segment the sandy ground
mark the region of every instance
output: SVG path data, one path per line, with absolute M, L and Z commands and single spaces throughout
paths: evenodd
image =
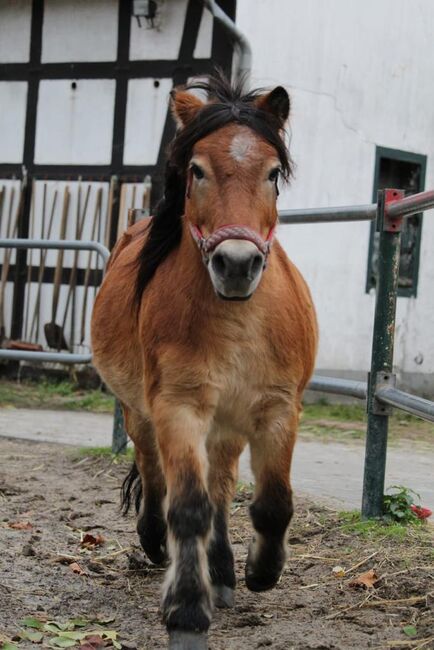
M 337 442 L 323 442 L 300 436 L 295 448 L 292 474 L 293 486 L 296 492 L 327 500 L 337 507 L 348 509 L 360 507 L 363 477 L 364 449 L 362 442 L 341 443 Z M 97 447 L 111 445 L 112 416 L 103 414 L 25 409 L 0 409 L 0 436 L 48 442 L 57 442 L 70 445 Z M 434 446 L 425 446 L 410 441 L 389 447 L 385 487 L 398 484 L 410 487 L 422 496 L 420 501 L 433 509 L 434 503 Z M 240 479 L 247 482 L 252 481 L 248 453 L 244 453 L 240 463 Z
M 147 563 L 139 549 L 133 517 L 123 519 L 119 513 L 119 485 L 127 469 L 125 462 L 80 455 L 72 447 L 0 438 L 0 639 L 16 639 L 18 648 L 35 649 L 40 646 L 20 637 L 30 630 L 19 622 L 26 616 L 35 617 L 41 628 L 42 647 L 53 647 L 65 628 L 83 634 L 90 632 L 114 634 L 124 650 L 160 650 L 166 647 L 167 639 L 159 614 L 159 591 L 163 576 L 162 570 Z M 278 650 L 346 650 L 370 648 L 434 648 L 432 536 L 427 528 L 414 535 L 410 530 L 405 540 L 361 538 L 348 531 L 334 512 L 311 501 L 298 499 L 289 538 L 289 557 L 283 577 L 275 589 L 264 594 L 249 593 L 244 584 L 244 566 L 251 529 L 248 513 L 249 493 L 245 490 L 237 496 L 232 509 L 230 532 L 236 559 L 238 583 L 235 609 L 216 611 L 209 638 L 209 650 L 249 650 L 268 647 Z M 351 579 L 372 568 L 379 579 L 372 589 L 351 586 Z M 86 533 L 103 538 L 101 547 L 83 548 L 81 541 Z M 346 572 L 338 578 L 331 569 L 339 564 Z M 74 563 L 78 564 L 83 575 L 74 573 Z M 416 638 L 409 637 L 404 629 L 415 631 Z

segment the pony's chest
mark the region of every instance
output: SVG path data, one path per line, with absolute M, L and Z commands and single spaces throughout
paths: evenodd
M 293 400 L 292 392 L 289 388 L 285 379 L 265 354 L 252 344 L 238 347 L 220 366 L 217 382 L 219 389 L 219 397 L 215 417 L 216 424 L 226 429 L 235 429 L 248 435 L 259 429 L 270 426 L 271 422 L 286 417 L 292 408 Z

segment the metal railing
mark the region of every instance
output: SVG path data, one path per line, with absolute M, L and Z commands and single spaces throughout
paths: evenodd
M 103 258 L 103 270 L 107 263 L 110 253 L 108 249 L 98 242 L 94 241 L 58 240 L 28 239 L 18 239 L 0 239 L 0 248 L 31 249 L 38 249 L 45 250 L 52 249 L 57 250 L 94 251 Z M 19 361 L 50 362 L 57 362 L 67 364 L 87 364 L 92 361 L 92 357 L 91 353 L 83 354 L 77 354 L 58 351 L 48 351 L 50 352 L 36 351 L 12 350 L 0 349 L 0 359 Z
M 371 368 L 367 382 L 314 375 L 307 387 L 311 390 L 354 397 L 366 401 L 368 416 L 362 504 L 362 515 L 367 518 L 382 516 L 389 416 L 393 407 L 434 422 L 434 402 L 407 393 L 396 388 L 393 370 L 393 353 L 399 265 L 401 224 L 403 219 L 426 209 L 434 208 L 434 191 L 424 192 L 405 198 L 402 190 L 384 190 L 379 192 L 377 204 L 301 210 L 284 210 L 279 215 L 280 224 L 323 223 L 349 221 L 376 221 L 376 228 L 379 235 L 379 265 L 371 362 Z M 0 241 L 0 247 L 94 250 L 107 262 L 109 251 L 97 242 L 26 240 L 4 240 Z M 0 350 L 0 358 L 60 361 L 64 363 L 89 363 L 92 355 L 75 355 L 57 352 L 31 352 Z M 120 426 L 121 418 L 118 412 L 113 433 L 113 451 L 119 451 L 126 447 L 126 435 Z M 138 217 L 146 216 L 142 210 L 134 210 Z
M 403 219 L 424 210 L 434 208 L 434 191 L 427 191 L 404 198 L 404 191 L 389 189 L 378 192 L 378 204 L 307 210 L 285 211 L 280 214 L 280 222 L 284 224 L 368 220 L 376 219 L 376 229 L 379 234 L 379 263 L 370 372 L 366 383 L 330 377 L 314 376 L 307 388 L 312 390 L 356 397 L 367 401 L 368 416 L 362 504 L 362 516 L 366 518 L 380 517 L 383 512 L 383 504 L 389 416 L 393 407 L 434 423 L 434 402 L 404 392 L 395 387 L 396 378 L 393 372 L 393 355 L 400 252 L 401 227 Z

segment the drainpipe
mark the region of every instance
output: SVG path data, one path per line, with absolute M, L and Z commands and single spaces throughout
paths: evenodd
M 204 4 L 212 14 L 215 19 L 218 20 L 233 41 L 239 52 L 239 58 L 235 66 L 234 73 L 236 81 L 243 80 L 246 87 L 248 87 L 250 79 L 252 62 L 252 52 L 250 44 L 246 37 L 237 27 L 235 23 L 217 4 L 215 0 L 204 0 Z

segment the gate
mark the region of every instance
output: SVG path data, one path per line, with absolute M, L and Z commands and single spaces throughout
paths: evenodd
M 402 190 L 389 189 L 378 192 L 378 203 L 366 205 L 302 210 L 286 210 L 279 213 L 280 224 L 319 223 L 345 221 L 375 221 L 379 239 L 379 265 L 374 322 L 371 364 L 367 382 L 325 377 L 314 375 L 307 388 L 311 390 L 356 397 L 366 402 L 368 417 L 362 505 L 362 516 L 367 519 L 382 516 L 389 417 L 394 407 L 427 420 L 434 422 L 434 402 L 409 394 L 396 388 L 396 378 L 393 372 L 393 356 L 397 291 L 398 285 L 401 229 L 403 219 L 427 209 L 434 208 L 434 191 L 423 192 L 405 198 Z M 31 248 L 59 248 L 77 250 L 95 250 L 106 262 L 109 253 L 100 243 L 91 242 L 24 240 L 0 240 L 0 247 Z M 75 355 L 57 352 L 31 352 L 0 350 L 0 358 L 17 360 L 54 361 L 66 363 L 89 363 L 92 355 Z M 116 452 L 125 449 L 127 438 L 122 426 L 119 405 L 116 406 L 112 449 Z M 133 222 L 148 215 L 147 211 L 133 210 Z

